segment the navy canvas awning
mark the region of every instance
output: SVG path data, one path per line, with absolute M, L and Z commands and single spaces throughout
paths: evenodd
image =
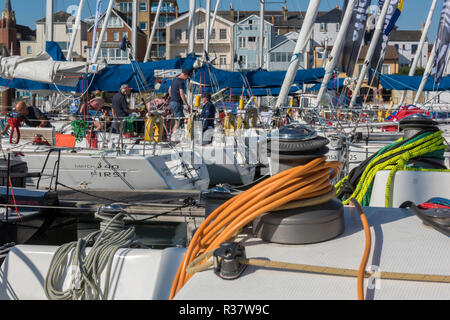
M 405 90 L 418 91 L 419 87 L 422 80 L 422 76 L 416 76 L 394 75 L 381 75 L 381 84 L 383 88 L 390 90 Z M 450 90 L 450 76 L 446 76 L 448 77 L 443 77 L 439 85 L 436 83 L 434 78 L 429 77 L 424 88 L 424 91 L 443 91 Z

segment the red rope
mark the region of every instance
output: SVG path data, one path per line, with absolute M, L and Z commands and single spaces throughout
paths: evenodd
M 11 176 L 9 176 L 9 182 L 12 196 L 15 208 L 15 209 L 17 216 L 18 220 L 20 220 L 20 215 L 18 211 L 16 202 L 13 189 L 12 183 Z

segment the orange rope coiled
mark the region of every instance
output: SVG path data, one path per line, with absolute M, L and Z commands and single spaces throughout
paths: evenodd
M 308 200 L 319 197 L 319 201 L 324 202 L 322 196 L 330 193 L 334 188 L 330 181 L 336 177 L 342 165 L 338 162 L 327 162 L 325 157 L 315 158 L 310 162 L 279 173 L 267 179 L 246 191 L 229 200 L 209 215 L 196 231 L 189 245 L 175 277 L 169 299 L 172 299 L 176 295 L 192 276 L 186 273 L 188 266 L 198 257 L 202 254 L 216 249 L 220 244 L 229 240 L 233 237 L 245 226 L 256 218 L 265 213 L 272 211 L 293 201 Z

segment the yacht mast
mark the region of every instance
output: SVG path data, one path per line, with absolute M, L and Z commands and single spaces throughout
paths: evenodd
M 92 63 L 96 63 L 97 62 L 101 47 L 102 44 L 104 39 L 108 24 L 111 14 L 115 0 L 110 0 L 104 19 L 101 32 L 98 41 L 94 54 L 92 61 Z
M 85 0 L 80 0 L 80 2 L 77 13 L 76 18 L 75 24 L 72 28 L 72 35 L 68 51 L 67 60 L 67 61 L 71 61 L 72 59 L 73 50 L 78 32 L 80 28 L 82 11 L 84 6 Z
M 349 107 L 351 108 L 355 105 L 358 94 L 361 88 L 366 75 L 370 66 L 370 62 L 374 54 L 380 37 L 384 29 L 385 21 L 388 10 L 390 5 L 390 1 L 386 0 L 383 5 L 381 13 L 378 19 L 375 31 L 368 50 L 361 72 L 359 76 L 357 84 L 355 89 L 353 92 L 351 101 Z
M 260 0 L 260 11 L 259 32 L 259 37 L 258 44 L 259 54 L 258 65 L 261 70 L 264 66 L 264 16 L 265 4 L 265 0 Z
M 46 5 L 46 40 L 49 41 L 53 41 L 54 39 L 53 17 L 54 8 L 54 4 L 53 0 L 47 0 Z
M 421 57 L 424 44 L 426 38 L 428 33 L 429 28 L 431 24 L 432 18 L 437 4 L 437 0 L 433 0 L 424 28 L 422 32 L 422 33 L 419 45 L 416 52 L 413 62 L 408 75 L 410 76 L 414 76 L 419 59 L 419 57 Z M 407 90 L 404 90 L 401 99 L 399 103 L 399 106 L 403 105 L 405 99 L 407 94 Z
M 220 3 L 220 0 L 217 0 L 215 7 L 214 13 L 211 21 L 210 32 L 211 35 L 213 30 L 217 14 Z
M 189 3 L 189 20 L 188 25 L 189 39 L 188 50 L 188 54 L 193 53 L 194 53 L 195 49 L 195 14 L 196 0 L 190 0 Z
M 339 32 L 336 39 L 327 64 L 325 68 L 325 75 L 321 85 L 321 87 L 317 97 L 317 102 L 316 106 L 317 108 L 320 104 L 323 96 L 327 88 L 328 84 L 331 79 L 334 70 L 338 62 L 338 58 L 342 51 L 344 43 L 344 39 L 351 21 L 356 0 L 350 0 L 346 9 Z M 327 50 L 327 41 L 324 49 Z
M 321 1 L 319 0 L 310 0 L 308 8 L 305 17 L 298 39 L 296 46 L 294 50 L 292 59 L 290 63 L 279 95 L 276 104 L 276 108 L 280 110 L 285 103 L 299 67 L 300 61 L 300 55 L 308 43 Z
M 137 62 L 137 54 L 138 50 L 137 45 L 138 45 L 137 40 L 137 20 L 138 20 L 137 16 L 138 6 L 138 2 L 137 0 L 133 0 L 132 5 L 132 37 L 131 41 L 132 49 L 134 53 L 134 58 Z
M 144 62 L 148 62 L 150 58 L 151 54 L 151 50 L 155 33 L 159 22 L 159 18 L 161 10 L 162 4 L 164 0 L 159 0 L 159 1 L 156 14 L 154 20 L 153 27 L 149 38 L 149 42 L 147 47 L 146 54 L 144 60 Z
M 206 0 L 206 5 L 205 9 L 206 9 L 205 28 L 205 46 L 204 50 L 207 54 L 209 51 L 209 47 L 210 29 L 211 4 L 211 0 Z
M 436 41 L 435 40 L 428 62 L 421 82 L 417 92 L 414 100 L 414 104 L 417 104 L 420 97 L 424 89 L 433 66 L 435 58 Z

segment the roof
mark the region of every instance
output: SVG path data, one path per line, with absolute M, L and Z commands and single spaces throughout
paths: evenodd
M 342 20 L 343 14 L 343 10 L 338 7 L 327 12 L 323 12 L 319 13 L 317 17 L 315 22 L 318 23 L 340 23 Z
M 58 12 L 53 14 L 53 23 L 67 23 L 70 17 L 72 17 L 72 15 L 64 11 L 60 11 Z M 46 17 L 36 21 L 37 25 L 38 24 L 46 23 Z M 81 23 L 86 23 L 82 21 L 81 21 Z
M 389 38 L 390 41 L 409 42 L 420 42 L 421 37 L 422 35 L 422 31 L 420 30 L 393 30 L 390 35 Z
M 287 33 L 276 37 L 273 41 L 272 46 L 275 47 L 282 43 L 286 42 L 288 40 L 297 41 L 299 34 L 298 32 L 292 31 Z
M 132 24 L 131 20 L 132 19 L 120 11 L 113 8 L 112 10 L 112 14 L 114 14 L 120 18 L 126 25 L 129 29 L 132 29 L 131 24 Z M 106 12 L 100 16 L 99 21 L 103 19 L 105 17 L 106 13 Z M 138 33 L 145 34 L 138 26 L 137 29 Z M 88 30 L 89 33 L 95 25 L 91 25 Z M 101 29 L 102 27 L 103 26 L 99 24 L 97 29 Z
M 167 23 L 166 26 L 171 26 L 185 19 L 189 16 L 189 12 L 182 13 L 179 17 Z M 231 26 L 233 23 L 232 21 L 223 16 L 218 13 L 215 19 L 223 22 Z M 196 13 L 201 12 L 205 14 L 206 14 L 206 10 L 205 9 L 200 7 L 195 10 Z
M 386 51 L 385 58 L 383 59 L 388 60 L 398 60 L 399 58 L 399 56 L 396 48 L 393 46 L 388 45 Z M 358 60 L 361 61 L 365 60 L 367 52 L 369 47 L 368 45 L 365 45 L 361 47 L 361 49 L 360 54 Z

